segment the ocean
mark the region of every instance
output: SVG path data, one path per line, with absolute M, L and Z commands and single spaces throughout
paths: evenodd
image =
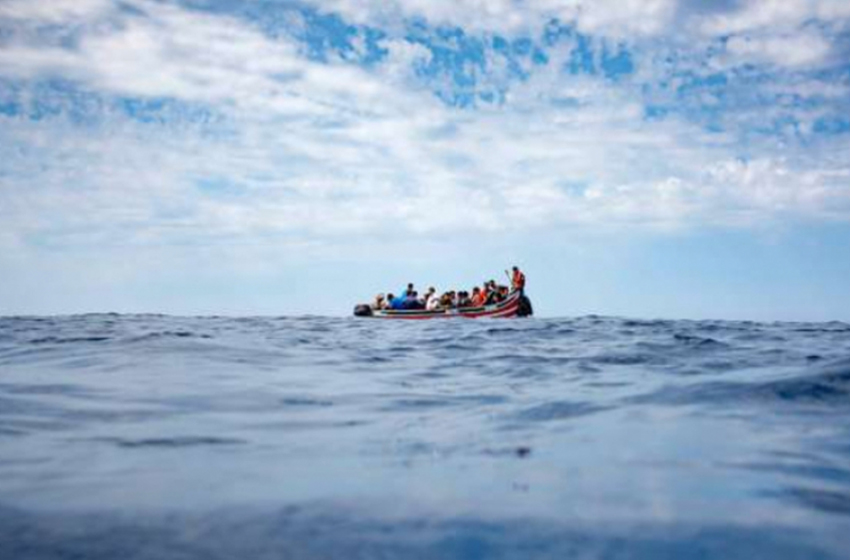
M 777 323 L 644 320 L 592 316 L 566 319 L 399 321 L 312 317 L 191 317 L 98 314 L 73 316 L 0 318 L 0 558 L 7 559 L 447 559 L 783 559 L 850 558 L 850 324 Z

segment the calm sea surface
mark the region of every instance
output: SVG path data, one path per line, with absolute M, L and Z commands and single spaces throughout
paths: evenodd
M 146 315 L 87 315 L 56 318 L 0 318 L 0 557 L 4 559 L 351 559 L 618 558 L 723 559 L 850 558 L 850 324 L 650 321 L 603 318 L 406 322 L 319 318 L 186 318 Z

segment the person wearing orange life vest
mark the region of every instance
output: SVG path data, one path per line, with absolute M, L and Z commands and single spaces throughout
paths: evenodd
M 526 280 L 524 274 L 517 266 L 513 266 L 512 269 L 513 274 L 511 275 L 511 279 L 512 289 L 520 292 L 520 295 L 524 295 L 524 289 Z
M 475 307 L 481 307 L 486 304 L 487 296 L 486 292 L 479 287 L 475 286 L 472 293 L 472 305 Z

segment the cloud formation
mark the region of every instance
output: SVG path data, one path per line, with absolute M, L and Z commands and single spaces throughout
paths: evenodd
M 11 0 L 0 5 L 0 144 L 8 155 L 0 165 L 0 241 L 10 247 L 116 243 L 167 244 L 222 237 L 292 243 L 335 242 L 353 235 L 444 235 L 459 232 L 498 232 L 569 226 L 605 230 L 644 228 L 663 231 L 699 226 L 746 227 L 784 220 L 847 220 L 850 216 L 848 125 L 848 66 L 842 57 L 850 14 L 845 1 L 813 1 L 705 3 L 664 0 L 618 2 L 475 0 L 449 2 L 344 0 L 316 3 L 315 9 L 274 2 L 250 11 L 242 3 L 79 0 L 45 3 Z

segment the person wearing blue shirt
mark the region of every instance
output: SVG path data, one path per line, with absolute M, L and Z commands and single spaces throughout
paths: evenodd
M 389 305 L 389 309 L 394 310 L 403 310 L 406 299 L 405 297 L 396 297 L 392 294 L 388 294 L 387 301 Z
M 413 290 L 406 297 L 403 305 L 403 309 L 410 310 L 421 310 L 425 308 L 424 304 L 419 300 L 417 291 Z

